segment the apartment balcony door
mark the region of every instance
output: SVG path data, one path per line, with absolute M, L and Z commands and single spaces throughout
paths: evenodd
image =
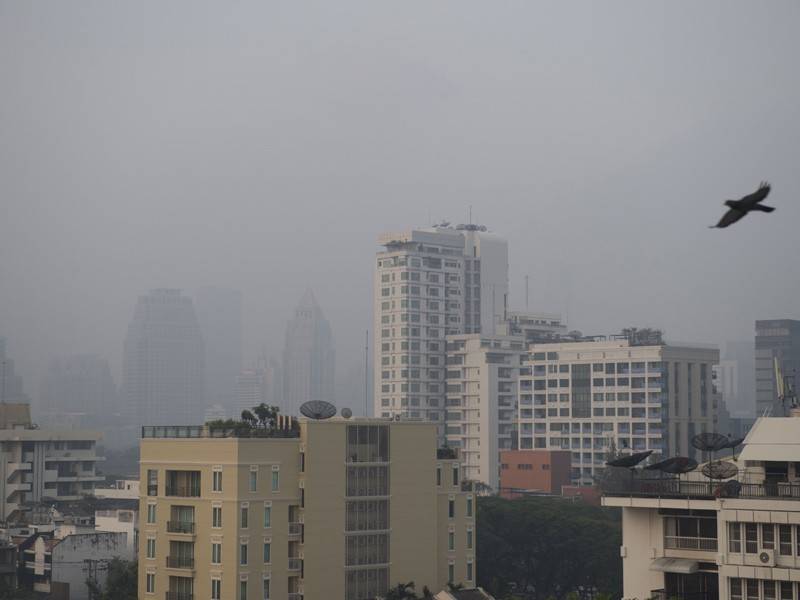
M 697 572 L 692 574 L 665 573 L 665 584 L 666 598 L 676 598 L 680 600 L 719 600 L 718 577 L 718 573 L 701 572 Z

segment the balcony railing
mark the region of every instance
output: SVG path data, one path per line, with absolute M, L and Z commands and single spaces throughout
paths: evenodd
M 303 523 L 297 522 L 289 522 L 288 527 L 288 534 L 291 536 L 297 536 L 302 534 L 303 527 Z
M 177 557 L 167 556 L 166 560 L 166 564 L 168 568 L 190 569 L 194 569 L 194 559 L 189 557 Z
M 193 534 L 195 533 L 195 523 L 188 521 L 167 521 L 167 531 L 170 533 Z
M 165 594 L 165 600 L 194 600 L 194 596 L 192 593 L 180 592 L 167 591 Z
M 676 478 L 637 478 L 630 479 L 621 478 L 617 481 L 609 481 L 603 485 L 603 494 L 607 496 L 623 496 L 708 499 L 737 497 L 744 498 L 799 499 L 800 495 L 800 483 L 777 482 L 751 483 L 708 481 L 687 481 Z
M 199 485 L 167 485 L 165 495 L 175 497 L 200 497 L 201 494 Z
M 716 551 L 718 547 L 718 543 L 716 538 L 689 537 L 683 536 L 665 536 L 664 541 L 665 549 L 697 550 L 704 551 Z
M 298 558 L 288 558 L 288 566 L 287 571 L 300 571 L 302 568 L 302 559 Z
M 299 438 L 299 428 L 279 429 L 275 428 L 269 429 L 243 424 L 238 424 L 232 427 L 210 427 L 206 425 L 160 426 L 142 426 L 141 438 Z

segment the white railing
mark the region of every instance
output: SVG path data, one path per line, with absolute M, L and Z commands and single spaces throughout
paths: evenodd
M 699 550 L 706 551 L 716 551 L 718 547 L 718 543 L 716 538 L 691 537 L 679 536 L 665 536 L 664 541 L 665 549 Z

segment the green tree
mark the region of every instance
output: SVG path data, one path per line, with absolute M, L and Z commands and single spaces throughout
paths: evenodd
M 388 591 L 385 597 L 385 600 L 419 600 L 419 598 L 415 592 L 415 585 L 413 581 L 406 583 L 399 583 Z
M 511 598 L 515 594 L 534 600 L 544 600 L 551 597 L 557 600 L 565 600 L 571 591 L 584 596 L 589 593 L 609 593 L 616 597 L 621 595 L 622 567 L 618 549 L 621 543 L 621 525 L 616 511 L 555 498 L 529 497 L 517 500 L 508 500 L 497 497 L 480 497 L 478 501 L 477 524 L 477 543 L 478 584 L 499 599 Z
M 89 590 L 90 597 L 94 600 L 137 600 L 138 594 L 138 567 L 136 561 L 125 561 L 115 557 L 108 563 L 108 571 L 105 586 L 100 586 L 95 579 L 87 579 L 86 584 Z

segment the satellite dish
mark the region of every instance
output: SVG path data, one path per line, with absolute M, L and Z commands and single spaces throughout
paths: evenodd
M 745 438 L 736 438 L 729 440 L 725 448 L 729 448 L 734 449 L 740 445 L 744 442 Z
M 693 470 L 699 465 L 696 461 L 687 457 L 677 456 L 644 467 L 648 470 L 656 470 L 671 474 L 682 474 Z
M 702 471 L 705 476 L 711 479 L 716 479 L 720 480 L 729 479 L 736 476 L 738 473 L 738 467 L 730 462 L 720 461 L 715 461 L 707 464 L 702 467 Z
M 636 453 L 605 462 L 607 466 L 616 467 L 632 468 L 647 458 L 652 453 L 652 450 Z
M 347 407 L 343 407 L 341 410 L 341 416 L 346 419 L 348 419 L 352 417 L 352 411 L 351 409 Z
M 721 434 L 713 432 L 704 432 L 694 436 L 691 441 L 692 446 L 698 450 L 706 452 L 714 452 L 728 447 L 729 439 L 725 436 Z
M 319 400 L 312 400 L 301 405 L 300 410 L 301 414 L 311 419 L 318 420 L 323 420 L 333 417 L 336 413 L 336 409 L 334 405 L 328 402 Z

